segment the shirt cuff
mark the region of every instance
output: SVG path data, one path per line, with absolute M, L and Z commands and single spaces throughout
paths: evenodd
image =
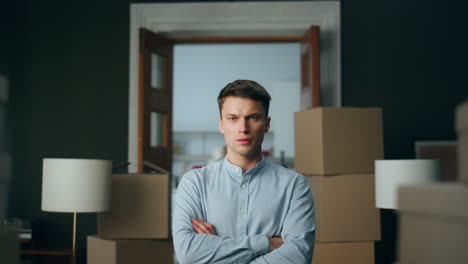
M 269 241 L 266 235 L 252 235 L 250 237 L 252 248 L 254 252 L 258 253 L 257 256 L 266 254 L 269 250 Z

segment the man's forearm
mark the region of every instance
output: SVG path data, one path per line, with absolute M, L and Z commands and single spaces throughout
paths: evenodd
M 192 225 L 195 233 L 200 234 L 206 234 L 217 235 L 215 231 L 215 227 L 210 224 L 202 220 L 198 219 L 192 218 Z M 268 252 L 270 252 L 275 249 L 280 247 L 283 243 L 283 241 L 281 237 L 270 237 L 268 238 L 269 244 L 269 248 Z
M 308 232 L 303 235 L 296 237 L 286 236 L 284 240 L 284 244 L 280 247 L 270 252 L 260 256 L 252 260 L 249 264 L 310 264 L 312 259 L 314 244 L 315 237 L 313 232 Z
M 207 234 L 197 234 L 190 230 L 178 230 L 175 234 L 174 239 L 174 243 L 178 261 L 183 264 L 188 263 L 247 263 L 254 258 L 260 255 L 267 253 L 269 245 L 267 236 L 262 235 L 258 235 L 239 237 L 224 237 Z

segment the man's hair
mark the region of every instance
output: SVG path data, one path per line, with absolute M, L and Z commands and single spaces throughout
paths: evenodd
M 264 87 L 254 81 L 250 80 L 237 80 L 226 85 L 220 92 L 217 100 L 219 108 L 220 116 L 222 116 L 222 107 L 226 97 L 232 96 L 237 97 L 245 98 L 261 102 L 264 108 L 265 112 L 265 118 L 269 117 L 268 116 L 269 108 L 271 97 Z

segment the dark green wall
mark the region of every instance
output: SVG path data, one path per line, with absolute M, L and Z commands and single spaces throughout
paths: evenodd
M 33 220 L 41 226 L 41 242 L 43 247 L 71 247 L 72 215 L 68 214 L 41 212 L 42 159 L 46 157 L 63 157 L 112 159 L 116 164 L 127 160 L 128 109 L 129 1 L 125 1 L 34 1 L 24 2 L 15 9 L 15 22 L 10 24 L 15 30 L 11 37 L 15 41 L 9 52 L 12 58 L 9 68 L 11 84 L 9 120 L 11 135 L 13 162 L 13 177 L 10 190 L 8 215 L 22 217 Z M 85 235 L 96 232 L 96 214 L 79 214 L 78 219 L 78 241 L 80 246 L 85 246 Z
M 9 63 L 9 57 L 10 57 L 8 53 L 11 42 L 10 37 L 11 33 L 8 21 L 10 21 L 12 17 L 7 8 L 3 8 L 0 4 L 0 75 L 5 76 L 7 75 Z M 0 153 L 3 153 L 7 151 L 6 126 L 5 120 L 7 111 L 7 104 L 4 102 L 0 102 Z M 0 196 L 0 200 L 2 200 L 4 196 Z M 1 211 L 0 215 L 4 215 Z
M 6 74 L 8 67 L 8 52 L 10 41 L 9 35 L 10 36 L 11 35 L 8 21 L 12 18 L 9 14 L 7 9 L 5 8 L 1 8 L 3 9 L 0 9 L 0 42 L 0 73 L 2 74 Z
M 383 108 L 385 159 L 397 159 L 414 158 L 414 141 L 419 140 L 456 140 L 456 135 L 454 128 L 454 112 L 456 105 L 468 97 L 468 88 L 466 76 L 467 50 L 468 44 L 465 37 L 467 31 L 466 4 L 462 1 L 396 1 L 342 0 L 342 47 L 343 77 L 342 98 L 344 106 L 377 106 Z M 390 263 L 395 259 L 397 238 L 398 218 L 394 210 L 381 210 L 382 241 L 376 243 L 376 255 L 377 263 Z
M 454 107 L 468 97 L 467 79 L 465 78 L 467 53 L 465 40 L 467 20 L 465 13 L 466 5 L 460 1 L 359 1 L 342 1 L 343 105 L 378 106 L 383 108 L 384 118 L 385 158 L 414 158 L 414 140 L 453 140 L 456 136 L 454 129 Z
M 40 210 L 42 157 L 71 157 L 112 159 L 116 163 L 125 161 L 127 156 L 128 112 L 129 4 L 130 0 L 98 1 L 30 1 L 6 5 L 11 14 L 6 32 L 10 43 L 5 53 L 5 44 L 0 44 L 0 70 L 9 74 L 11 87 L 9 113 L 9 143 L 13 158 L 13 177 L 10 193 L 9 215 L 41 220 L 44 247 L 71 247 L 72 216 L 68 214 L 46 213 Z M 467 43 L 464 39 L 466 20 L 462 15 L 465 9 L 456 1 L 396 1 L 344 0 L 342 4 L 342 19 L 343 105 L 383 107 L 384 119 L 385 158 L 414 158 L 413 144 L 415 140 L 455 139 L 453 112 L 457 103 L 468 97 L 467 81 L 464 79 Z M 377 245 L 378 263 L 384 263 L 394 259 L 394 244 L 395 216 L 393 212 L 383 212 L 384 241 Z M 95 214 L 79 215 L 79 245 L 85 246 L 85 235 L 96 233 Z

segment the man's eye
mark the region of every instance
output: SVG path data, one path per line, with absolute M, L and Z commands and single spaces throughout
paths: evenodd
M 256 121 L 259 119 L 258 116 L 252 116 L 248 119 Z
M 234 117 L 229 117 L 226 119 L 231 120 L 236 120 L 236 118 Z

